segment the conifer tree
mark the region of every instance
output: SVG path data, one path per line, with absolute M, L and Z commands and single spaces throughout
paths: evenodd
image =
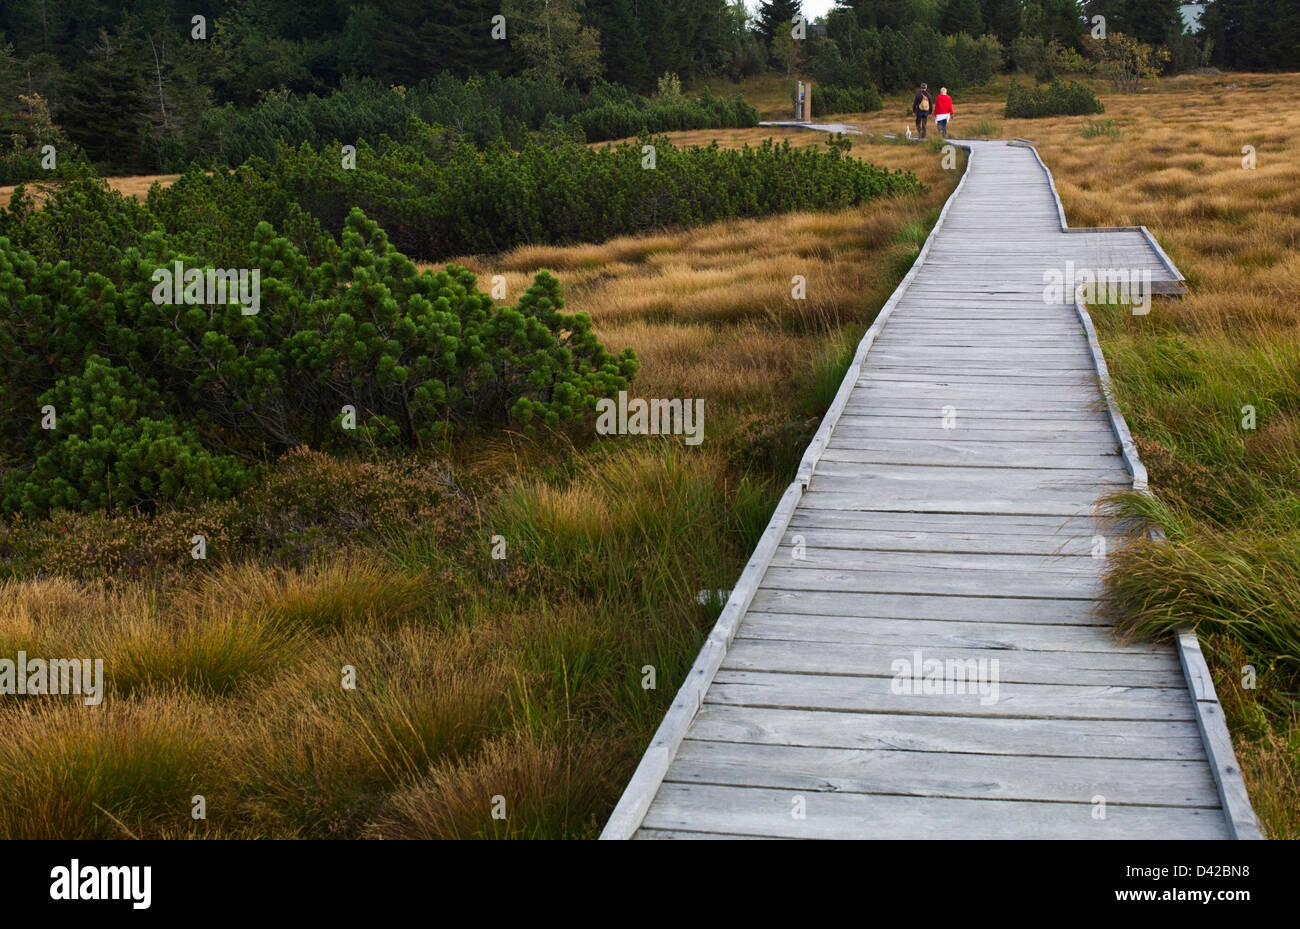
M 143 69 L 144 60 L 139 48 L 127 39 L 102 32 L 85 63 L 71 76 L 65 95 L 62 117 L 64 127 L 72 139 L 95 161 L 103 162 L 112 169 L 126 171 L 136 168 L 141 130 L 148 110 Z
M 940 31 L 947 36 L 963 33 L 972 36 L 981 35 L 984 31 L 983 19 L 977 0 L 948 0 L 942 11 L 940 19 Z
M 794 17 L 802 14 L 802 5 L 800 0 L 761 0 L 757 10 L 755 31 L 761 36 L 766 46 L 770 47 L 776 35 L 782 32 L 789 35 Z

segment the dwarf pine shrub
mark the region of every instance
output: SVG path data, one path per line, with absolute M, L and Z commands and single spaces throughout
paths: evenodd
M 162 501 L 227 496 L 248 486 L 257 462 L 298 445 L 327 450 L 413 446 L 441 440 L 457 427 L 501 423 L 527 430 L 563 425 L 590 414 L 598 398 L 626 389 L 638 366 L 630 349 L 614 356 L 600 345 L 585 314 L 566 314 L 558 280 L 542 271 L 514 306 L 496 307 L 464 267 L 420 272 L 359 209 L 347 217 L 342 240 L 321 263 L 312 265 L 292 243 L 261 222 L 248 251 L 260 275 L 260 309 L 251 315 L 243 303 L 156 302 L 156 272 L 184 262 L 160 230 L 125 252 L 114 283 L 94 272 L 84 276 L 63 262 L 52 267 L 0 240 L 0 361 L 22 377 L 5 379 L 0 404 L 11 419 L 0 436 L 5 465 L 0 506 L 34 515 L 51 510 L 147 509 Z
M 1104 112 L 1104 107 L 1090 88 L 1076 81 L 1061 82 L 1055 81 L 1046 88 L 1026 88 L 1013 80 L 1009 89 L 1005 112 L 1006 118 L 1035 118 L 1059 115 L 1086 115 Z
M 880 93 L 872 86 L 852 87 L 814 86 L 812 93 L 812 115 L 816 117 L 832 114 L 877 111 L 883 109 L 883 103 Z

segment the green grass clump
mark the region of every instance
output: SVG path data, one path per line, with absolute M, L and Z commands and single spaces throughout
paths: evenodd
M 1113 119 L 1102 120 L 1089 120 L 1085 126 L 1080 130 L 1080 135 L 1085 138 L 1091 138 L 1103 136 L 1114 139 L 1120 138 L 1123 132 Z

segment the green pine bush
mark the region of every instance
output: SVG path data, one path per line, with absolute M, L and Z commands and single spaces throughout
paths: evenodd
M 850 87 L 818 86 L 814 85 L 812 92 L 812 116 L 817 117 L 833 114 L 877 111 L 883 109 L 883 101 L 881 95 L 874 87 L 868 86 Z
M 120 511 L 152 508 L 157 502 L 228 497 L 250 485 L 254 472 L 231 456 L 211 454 L 204 449 L 193 429 L 182 427 L 166 410 L 160 394 L 130 371 L 94 354 L 87 356 L 82 374 L 62 378 L 39 398 L 40 407 L 54 407 L 56 428 L 45 430 L 38 423 L 31 429 L 30 465 L 9 471 L 0 486 L 4 509 L 38 517 L 51 509 Z
M 513 307 L 496 307 L 464 267 L 420 272 L 359 209 L 347 216 L 340 244 L 328 243 L 318 264 L 262 221 L 246 251 L 260 275 L 261 310 L 246 316 L 240 303 L 184 305 L 154 303 L 154 269 L 198 265 L 175 250 L 164 231 L 156 229 L 124 253 L 113 281 L 95 272 L 85 275 L 63 262 L 51 266 L 0 237 L 0 360 L 12 374 L 0 391 L 6 426 L 0 433 L 0 506 L 7 511 L 151 509 L 161 502 L 230 496 L 248 486 L 261 462 L 302 446 L 329 451 L 418 445 L 441 440 L 453 430 L 503 424 L 526 431 L 565 426 L 592 414 L 597 400 L 627 388 L 638 367 L 630 348 L 614 356 L 603 348 L 584 314 L 566 314 L 558 280 L 543 271 Z M 40 412 L 54 406 L 56 429 L 41 429 Z M 345 405 L 355 410 L 356 429 L 343 429 Z
M 515 151 L 501 139 L 481 149 L 462 136 L 409 118 L 408 141 L 359 142 L 356 170 L 342 169 L 338 149 L 276 146 L 272 160 L 253 158 L 236 170 L 191 170 L 169 189 L 155 188 L 144 203 L 121 197 L 92 175 L 69 181 L 39 208 L 22 193 L 0 216 L 0 485 L 0 509 L 11 512 L 152 510 L 163 504 L 229 496 L 247 487 L 263 464 L 299 446 L 329 452 L 417 446 L 444 441 L 453 433 L 505 425 L 527 432 L 576 424 L 592 414 L 597 400 L 627 388 L 638 367 L 632 351 L 606 352 L 584 314 L 566 314 L 558 280 L 543 271 L 513 306 L 496 306 L 465 267 L 419 271 L 411 259 L 498 252 L 525 242 L 600 241 L 618 235 L 800 209 L 836 209 L 920 187 L 914 174 L 884 170 L 850 157 L 846 145 L 795 147 L 768 141 L 756 148 L 674 147 L 660 136 L 597 150 L 569 138 L 564 118 L 551 116 L 548 136 Z M 258 271 L 261 310 L 249 315 L 233 295 L 224 305 L 154 303 L 155 271 L 181 266 Z M 597 87 L 601 107 L 628 107 L 626 92 Z M 722 111 L 736 103 L 706 96 L 696 104 Z M 57 428 L 41 429 L 41 409 L 54 406 Z M 645 161 L 644 144 L 656 148 L 653 169 Z
M 1087 86 L 1075 81 L 1053 82 L 1046 88 L 1024 88 L 1017 81 L 1013 81 L 1009 89 L 1005 112 L 1006 118 L 1035 118 L 1059 115 L 1086 115 L 1104 112 L 1104 106 Z

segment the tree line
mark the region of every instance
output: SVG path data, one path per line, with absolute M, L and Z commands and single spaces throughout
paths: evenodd
M 763 0 L 750 11 L 742 0 L 443 0 L 435 5 L 409 0 L 209 0 L 197 12 L 193 0 L 0 0 L 0 137 L 12 141 L 0 182 L 36 176 L 38 152 L 48 143 L 61 152 L 79 148 L 102 169 L 158 172 L 244 144 L 236 137 L 285 99 L 324 98 L 363 77 L 384 88 L 418 88 L 443 73 L 472 85 L 488 75 L 534 83 L 557 102 L 556 117 L 570 121 L 578 109 L 572 100 L 606 80 L 640 94 L 652 94 L 665 74 L 688 82 L 751 75 L 768 70 L 805 71 L 824 87 L 895 92 L 927 79 L 957 87 L 978 85 L 1002 69 L 1034 74 L 1046 83 L 1078 61 L 1099 16 L 1108 30 L 1168 51 L 1158 59 L 1166 73 L 1205 65 L 1254 70 L 1300 68 L 1300 7 L 1271 0 L 1209 0 L 1198 34 L 1184 31 L 1178 0 L 842 0 L 820 21 L 799 27 L 800 0 Z M 448 116 L 428 108 L 414 115 L 455 124 L 492 119 L 483 93 L 463 92 L 446 98 L 462 109 Z M 548 113 L 533 120 L 503 117 L 500 133 L 516 144 L 521 131 L 536 131 Z M 600 121 L 609 127 L 637 123 L 632 104 Z M 675 113 L 662 124 L 631 125 L 630 132 L 661 131 L 680 117 Z M 267 104 L 254 119 L 244 114 Z
M 838 87 L 872 87 L 888 93 L 910 88 L 922 80 L 940 80 L 953 87 L 981 84 L 993 71 L 1008 70 L 1032 74 L 1049 83 L 1057 71 L 1075 68 L 1091 50 L 1089 39 L 1119 34 L 1160 51 L 1154 56 L 1165 73 L 1176 73 L 1204 66 L 1250 70 L 1294 70 L 1300 68 L 1300 6 L 1265 0 L 1208 0 L 1196 32 L 1184 23 L 1179 0 L 842 0 L 809 31 L 807 42 L 791 42 L 787 23 L 801 15 L 801 0 L 764 0 L 757 7 L 756 32 L 768 48 L 770 65 L 793 71 L 806 68 L 820 84 Z

